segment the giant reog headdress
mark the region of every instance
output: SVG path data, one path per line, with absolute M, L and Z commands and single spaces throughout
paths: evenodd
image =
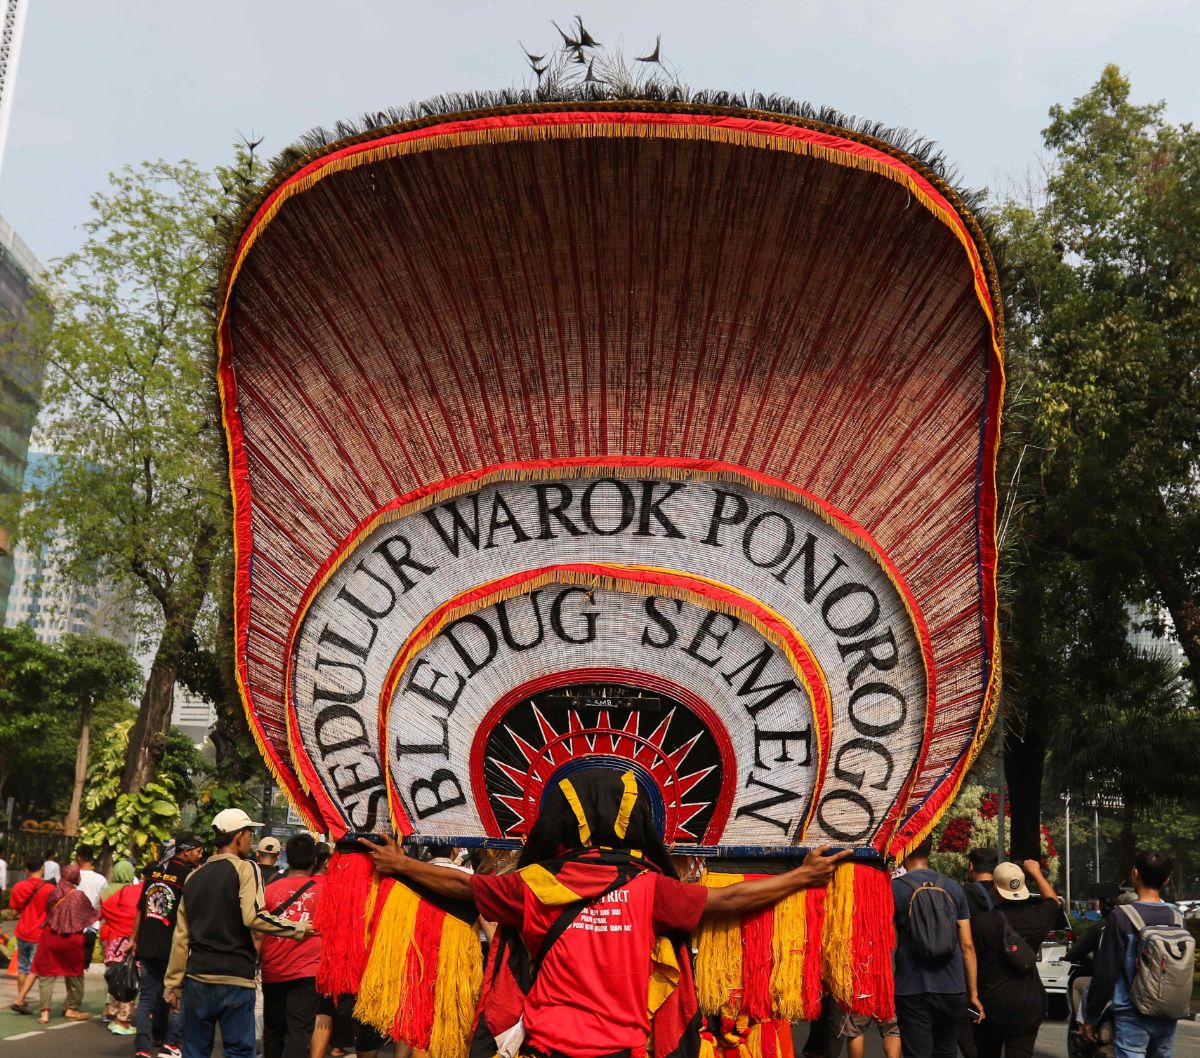
M 220 318 L 220 379 L 235 495 L 237 673 L 262 751 L 298 808 L 321 830 L 393 829 L 411 839 L 515 845 L 527 832 L 545 792 L 582 765 L 632 772 L 669 847 L 703 854 L 782 855 L 827 841 L 875 855 L 900 855 L 933 827 L 984 739 L 996 698 L 994 467 L 1003 378 L 997 284 L 988 244 L 963 200 L 930 165 L 877 137 L 805 116 L 707 104 L 590 101 L 515 105 L 422 117 L 327 144 L 286 166 L 248 209 L 226 272 Z

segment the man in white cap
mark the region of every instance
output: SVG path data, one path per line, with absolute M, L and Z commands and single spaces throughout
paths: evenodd
M 979 991 L 987 1017 L 975 1026 L 975 1042 L 979 1058 L 1000 1058 L 1002 1049 L 1007 1058 L 1031 1058 L 1039 1027 L 1044 1017 L 1046 997 L 1036 966 L 1036 953 L 1047 932 L 1054 929 L 1062 913 L 1053 888 L 1043 874 L 1039 861 L 1030 858 L 1021 865 L 1011 862 L 998 863 L 991 878 L 994 909 L 972 916 L 971 927 L 976 954 Z M 1025 875 L 1035 882 L 1040 899 L 1032 899 Z
M 265 908 L 260 872 L 249 858 L 253 843 L 252 831 L 261 825 L 239 809 L 225 809 L 214 818 L 212 826 L 216 854 L 188 877 L 180 904 L 165 983 L 168 1001 L 175 1007 L 183 1000 L 184 1020 L 183 1058 L 211 1058 L 215 1029 L 219 1024 L 226 1058 L 255 1058 L 256 950 L 252 932 L 301 940 L 311 932 L 310 921 L 290 921 L 271 914 Z
M 262 876 L 264 889 L 268 884 L 284 875 L 278 864 L 282 847 L 278 838 L 271 836 L 266 836 L 259 840 L 255 849 L 256 857 Z

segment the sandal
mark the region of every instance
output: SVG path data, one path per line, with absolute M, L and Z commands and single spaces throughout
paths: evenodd
M 91 1020 L 91 1014 L 78 1010 L 70 1010 L 64 1009 L 63 1015 L 66 1019 L 74 1021 L 82 1021 Z
M 50 1020 L 50 1010 L 47 1008 L 43 1008 L 40 1012 L 37 1021 L 38 1024 L 49 1024 Z
M 10 1005 L 10 1009 L 22 1015 L 31 1015 L 32 1011 L 24 1002 L 15 1002 Z

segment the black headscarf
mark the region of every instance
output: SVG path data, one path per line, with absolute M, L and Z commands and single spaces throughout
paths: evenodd
M 518 866 L 523 867 L 560 858 L 564 851 L 598 848 L 641 853 L 641 857 L 670 878 L 678 876 L 653 820 L 648 798 L 638 790 L 632 774 L 601 767 L 581 770 L 550 786 L 521 853 Z M 628 809 L 628 820 L 621 819 L 623 803 Z M 578 818 L 576 803 L 583 814 L 586 826 Z M 574 805 L 563 783 L 574 793 Z

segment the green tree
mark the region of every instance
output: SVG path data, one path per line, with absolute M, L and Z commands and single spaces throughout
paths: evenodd
M 148 857 L 152 846 L 161 846 L 179 825 L 182 806 L 197 797 L 197 785 L 206 770 L 203 759 L 186 735 L 176 729 L 170 729 L 164 739 L 164 746 L 156 777 L 131 794 L 122 790 L 122 780 L 130 736 L 136 722 L 132 719 L 111 727 L 97 743 L 88 772 L 80 837 L 108 854 L 130 855 L 138 862 Z
M 1190 679 L 1200 686 L 1200 358 L 1200 133 L 1167 122 L 1164 104 L 1138 105 L 1130 101 L 1130 84 L 1112 65 L 1091 90 L 1068 107 L 1054 107 L 1046 130 L 1047 176 L 1030 201 L 1007 203 L 1001 216 L 1014 288 L 1009 311 L 1010 393 L 1005 481 L 1016 481 L 1005 522 L 1014 538 L 1005 616 L 1008 735 L 1014 852 L 1028 854 L 1037 832 L 1042 766 L 1056 716 L 1106 699 L 1096 680 L 1102 670 L 1120 682 L 1136 677 L 1101 663 L 1119 652 L 1128 626 L 1127 603 L 1162 606 L 1188 658 Z M 1125 754 L 1118 729 L 1108 747 L 1114 758 Z
M 136 694 L 141 678 L 140 668 L 125 646 L 105 637 L 68 634 L 63 637 L 60 647 L 62 670 L 60 692 L 67 704 L 77 714 L 78 732 L 70 806 L 64 819 L 64 832 L 71 837 L 78 834 L 83 793 L 88 765 L 92 722 L 96 708 L 103 703 L 124 702 Z
M 40 643 L 30 626 L 20 625 L 13 628 L 0 628 L 0 795 L 12 794 L 29 806 L 32 785 L 44 763 L 46 747 L 66 748 L 73 740 L 72 716 L 58 693 L 62 675 L 62 656 L 53 647 Z
M 1081 711 L 1056 716 L 1051 740 L 1050 773 L 1062 788 L 1070 788 L 1084 804 L 1106 797 L 1121 805 L 1120 870 L 1123 881 L 1129 879 L 1137 843 L 1136 822 L 1139 814 L 1192 793 L 1200 764 L 1200 713 L 1188 693 L 1189 685 L 1179 674 L 1177 660 L 1166 654 L 1127 651 L 1107 663 L 1107 692 L 1096 696 Z
M 122 769 L 121 790 L 133 794 L 152 778 L 166 749 L 173 691 L 186 641 L 194 635 L 220 550 L 227 545 L 223 440 L 212 392 L 212 317 L 208 301 L 223 248 L 214 223 L 228 197 L 219 179 L 187 163 L 173 165 L 159 161 L 113 174 L 108 192 L 94 195 L 83 247 L 60 262 L 34 316 L 28 336 L 33 353 L 47 356 L 47 371 L 39 429 L 58 455 L 57 475 L 26 493 L 15 519 L 19 536 L 35 545 L 56 535 L 67 575 L 84 583 L 109 578 L 134 588 L 145 635 L 159 638 Z

